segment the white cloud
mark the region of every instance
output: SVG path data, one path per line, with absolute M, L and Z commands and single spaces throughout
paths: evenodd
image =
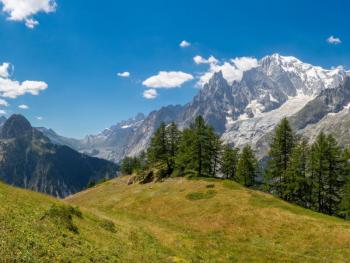
M 29 106 L 25 105 L 26 104 L 22 104 L 18 106 L 18 108 L 26 110 L 27 109 L 29 109 Z
M 147 99 L 155 99 L 158 95 L 157 90 L 155 89 L 147 89 L 149 90 L 145 90 L 143 93 L 143 97 Z
M 231 84 L 235 81 L 240 81 L 242 78 L 244 72 L 258 66 L 258 62 L 257 59 L 250 57 L 245 57 L 235 58 L 220 64 L 216 58 L 212 57 L 205 59 L 200 56 L 195 56 L 194 61 L 198 64 L 209 64 L 209 70 L 200 76 L 197 85 L 202 86 L 207 83 L 212 77 L 215 72 L 222 72 L 225 79 Z
M 3 63 L 0 67 L 0 96 L 3 97 L 7 98 L 11 98 L 13 99 L 18 97 L 19 96 L 26 94 L 38 95 L 41 91 L 45 90 L 48 86 L 45 82 L 41 81 L 32 81 L 28 80 L 21 82 L 20 82 L 16 80 L 10 79 L 10 73 L 9 73 L 11 66 L 11 64 L 7 63 Z
M 198 55 L 193 58 L 193 59 L 196 64 L 207 64 L 218 63 L 218 60 L 213 56 L 211 56 L 207 59 L 206 59 L 201 56 Z
M 3 5 L 3 12 L 8 13 L 8 20 L 22 22 L 24 22 L 28 28 L 33 28 L 39 24 L 39 22 L 33 18 L 37 13 L 41 12 L 48 13 L 55 12 L 57 5 L 56 0 L 0 0 Z
M 13 99 L 26 94 L 37 95 L 38 95 L 40 91 L 46 90 L 48 86 L 45 82 L 39 81 L 25 81 L 21 83 L 15 80 L 0 78 L 0 96 L 7 98 L 11 98 Z
M 130 77 L 130 72 L 126 72 L 128 71 L 124 72 L 117 73 L 118 76 L 121 77 L 127 78 Z
M 179 45 L 180 47 L 185 48 L 191 46 L 191 43 L 185 40 L 183 40 Z
M 327 42 L 331 44 L 338 45 L 336 44 L 341 44 L 342 42 L 340 38 L 336 37 L 334 37 L 333 35 L 331 36 L 328 38 L 327 37 Z
M 10 74 L 11 64 L 9 63 L 2 63 L 4 64 L 0 65 L 0 77 L 7 78 L 11 75 Z
M 0 110 L 0 115 L 4 115 L 8 113 L 4 110 Z
M 9 106 L 9 104 L 6 100 L 2 99 L 0 99 L 0 106 Z
M 152 76 L 145 80 L 142 84 L 147 87 L 154 88 L 172 88 L 179 87 L 186 82 L 192 80 L 193 76 L 190 74 L 179 71 L 168 71 L 170 72 L 165 71 L 161 71 L 156 75 Z
M 37 116 L 36 119 L 40 121 L 43 120 L 43 117 L 39 116 Z
M 231 62 L 233 62 L 237 68 L 238 69 L 242 71 L 246 71 L 256 67 L 258 66 L 258 60 L 252 57 L 238 57 L 236 58 L 231 60 Z

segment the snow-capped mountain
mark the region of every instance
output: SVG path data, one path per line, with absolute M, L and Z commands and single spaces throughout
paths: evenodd
M 241 80 L 229 84 L 220 71 L 213 74 L 210 80 L 199 91 L 192 101 L 183 106 L 166 106 L 145 116 L 139 115 L 135 118 L 115 125 L 97 135 L 91 135 L 80 141 L 79 149 L 92 155 L 116 161 L 128 155 L 136 155 L 143 151 L 147 146 L 153 133 L 161 122 L 168 123 L 174 121 L 182 128 L 187 127 L 198 115 L 202 115 L 206 121 L 210 123 L 221 136 L 224 141 L 239 147 L 249 143 L 256 147 L 261 158 L 265 154 L 268 141 L 266 137 L 283 117 L 297 116 L 293 122 L 298 130 L 306 129 L 312 118 L 301 120 L 309 115 L 305 114 L 298 114 L 308 107 L 312 101 L 323 100 L 334 92 L 350 98 L 350 94 L 338 91 L 343 89 L 348 74 L 343 68 L 325 69 L 305 63 L 294 57 L 274 54 L 265 57 L 258 61 L 258 65 L 244 72 Z M 335 113 L 341 110 L 344 105 L 330 109 Z M 314 106 L 313 114 L 320 116 L 318 107 Z M 303 128 L 297 125 L 298 121 L 304 123 Z M 346 99 L 341 103 L 346 103 Z

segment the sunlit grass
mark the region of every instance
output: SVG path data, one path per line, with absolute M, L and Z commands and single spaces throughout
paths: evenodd
M 232 181 L 212 179 L 197 179 L 173 178 L 161 183 L 127 185 L 128 177 L 113 180 L 108 183 L 78 194 L 66 200 L 71 204 L 80 206 L 92 212 L 97 213 L 115 221 L 117 226 L 127 229 L 132 226 L 144 232 L 163 246 L 162 252 L 164 257 L 173 262 L 328 262 L 346 262 L 350 256 L 350 224 L 343 220 L 316 213 L 285 202 L 265 193 L 244 188 Z

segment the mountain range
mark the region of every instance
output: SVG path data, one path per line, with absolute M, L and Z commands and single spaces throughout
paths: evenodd
M 64 197 L 82 190 L 86 188 L 89 181 L 92 180 L 97 181 L 104 178 L 111 178 L 117 176 L 117 165 L 111 162 L 86 155 L 76 151 L 69 147 L 64 145 L 58 145 L 50 141 L 50 139 L 37 129 L 32 127 L 28 120 L 21 115 L 13 115 L 8 119 L 0 119 L 1 132 L 0 141 L 0 180 L 8 184 L 49 194 L 58 197 Z
M 279 121 L 284 117 L 290 118 L 295 129 L 298 133 L 312 139 L 321 130 L 335 133 L 340 143 L 349 144 L 350 140 L 347 135 L 347 130 L 350 124 L 349 109 L 348 105 L 350 101 L 349 73 L 341 67 L 326 69 L 305 63 L 294 57 L 275 54 L 261 58 L 258 62 L 257 66 L 244 72 L 241 80 L 229 83 L 221 72 L 216 72 L 191 101 L 185 105 L 170 105 L 154 111 L 147 115 L 139 114 L 135 117 L 112 126 L 96 135 L 89 135 L 81 140 L 70 139 L 59 135 L 50 129 L 40 128 L 44 134 L 56 143 L 69 146 L 84 153 L 116 162 L 120 161 L 124 156 L 134 156 L 140 154 L 147 146 L 153 133 L 161 122 L 176 122 L 180 128 L 185 128 L 199 115 L 203 116 L 206 121 L 212 125 L 226 143 L 241 147 L 248 143 L 252 144 L 260 158 L 265 157 L 268 147 L 269 135 Z M 339 129 L 332 129 L 335 125 Z

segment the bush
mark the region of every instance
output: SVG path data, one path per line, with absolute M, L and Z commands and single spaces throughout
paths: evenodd
M 100 222 L 100 226 L 106 230 L 110 232 L 115 233 L 116 231 L 115 225 L 113 221 L 106 219 L 102 219 Z
M 215 196 L 216 192 L 217 191 L 211 190 L 209 190 L 205 192 L 191 192 L 186 195 L 186 198 L 190 200 L 194 200 L 209 199 Z
M 44 215 L 41 219 L 43 220 L 48 218 L 54 221 L 56 224 L 64 227 L 70 231 L 75 233 L 79 233 L 78 227 L 74 224 L 73 219 L 74 216 L 80 218 L 82 218 L 82 214 L 79 208 L 68 205 L 59 205 L 53 204 L 50 208 Z

